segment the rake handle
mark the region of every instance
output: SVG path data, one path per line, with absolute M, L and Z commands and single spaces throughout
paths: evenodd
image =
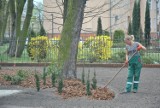
M 112 78 L 112 79 L 108 81 L 108 82 L 104 87 L 104 88 L 108 86 L 111 82 L 119 73 L 125 66 L 127 64 L 124 63 L 123 65 L 119 70 Z M 130 61 L 133 56 L 138 52 L 136 51 L 131 57 L 128 62 Z

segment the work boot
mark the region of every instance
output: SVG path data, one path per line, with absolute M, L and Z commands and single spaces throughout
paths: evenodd
M 135 89 L 133 89 L 133 93 L 137 93 L 137 90 Z
M 129 91 L 125 91 L 127 90 L 124 91 L 119 94 L 127 94 L 131 92 Z

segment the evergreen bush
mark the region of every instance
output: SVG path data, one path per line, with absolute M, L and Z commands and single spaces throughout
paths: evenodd
M 51 76 L 52 86 L 53 87 L 55 87 L 56 79 L 56 74 L 53 72 Z
M 35 76 L 36 85 L 37 91 L 40 91 L 40 82 L 39 75 L 37 74 L 33 75 Z
M 58 91 L 61 95 L 63 88 L 63 80 L 64 79 L 60 78 L 58 84 Z

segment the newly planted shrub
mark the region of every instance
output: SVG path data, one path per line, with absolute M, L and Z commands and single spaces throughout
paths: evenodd
M 55 87 L 56 79 L 56 74 L 53 72 L 51 76 L 52 86 L 53 87 Z
M 86 84 L 86 93 L 87 95 L 91 95 L 92 94 L 90 88 L 90 82 L 89 77 L 89 73 L 88 71 L 88 76 Z
M 33 75 L 35 76 L 36 85 L 37 91 L 40 91 L 40 80 L 38 74 Z
M 47 73 L 46 72 L 46 68 L 44 66 L 43 71 L 43 77 L 42 75 L 43 81 L 43 85 L 46 85 L 46 79 Z
M 96 89 L 97 87 L 97 81 L 96 76 L 96 72 L 94 70 L 94 75 L 92 79 L 92 84 L 91 84 L 93 89 Z
M 19 70 L 16 75 L 22 78 L 23 79 L 25 79 L 27 76 L 27 72 L 23 70 Z
M 48 75 L 51 75 L 53 72 L 57 77 L 59 75 L 62 69 L 58 64 L 59 63 L 56 63 L 52 64 L 49 66 L 47 71 Z
M 84 69 L 83 67 L 82 75 L 82 79 L 81 79 L 83 84 L 85 84 L 85 76 Z
M 26 71 L 21 70 L 17 71 L 16 75 L 10 76 L 12 75 L 7 75 L 7 74 L 2 77 L 7 81 L 11 81 L 11 84 L 16 85 L 20 84 L 22 80 L 24 80 L 27 76 L 27 75 Z
M 63 88 L 64 85 L 63 84 L 63 79 L 61 77 L 58 82 L 58 91 L 61 95 Z
M 23 79 L 23 78 L 17 75 L 16 75 L 12 77 L 11 84 L 16 85 L 20 84 Z
M 3 78 L 7 81 L 11 81 L 12 80 L 12 76 L 6 74 L 2 76 L 4 77 Z

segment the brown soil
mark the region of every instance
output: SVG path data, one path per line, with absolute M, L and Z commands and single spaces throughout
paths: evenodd
M 64 80 L 64 84 L 63 91 L 62 90 L 61 96 L 65 99 L 71 98 L 74 97 L 79 97 L 86 96 L 86 85 L 83 84 L 80 80 L 76 79 L 66 79 L 68 80 Z M 115 95 L 113 94 L 115 93 L 107 88 L 102 88 L 98 87 L 98 88 L 94 90 L 94 89 L 91 88 L 91 91 L 92 95 L 88 96 L 88 97 L 92 99 L 103 100 L 109 100 L 113 99 Z M 35 74 L 30 72 L 28 75 L 28 76 L 25 80 L 21 81 L 21 83 L 19 85 L 26 88 L 36 88 L 35 80 L 34 75 Z M 5 75 L 12 75 L 10 76 L 16 75 L 17 70 L 2 69 L 1 71 L 0 69 L 0 85 L 9 85 L 7 86 L 11 85 L 11 81 L 7 81 L 2 77 Z M 47 77 L 46 80 L 46 85 L 43 85 L 43 81 L 41 78 L 40 82 L 40 85 L 41 89 L 52 88 L 51 78 L 49 77 Z M 55 92 L 58 94 L 58 91 Z M 56 86 L 57 88 L 57 85 Z

